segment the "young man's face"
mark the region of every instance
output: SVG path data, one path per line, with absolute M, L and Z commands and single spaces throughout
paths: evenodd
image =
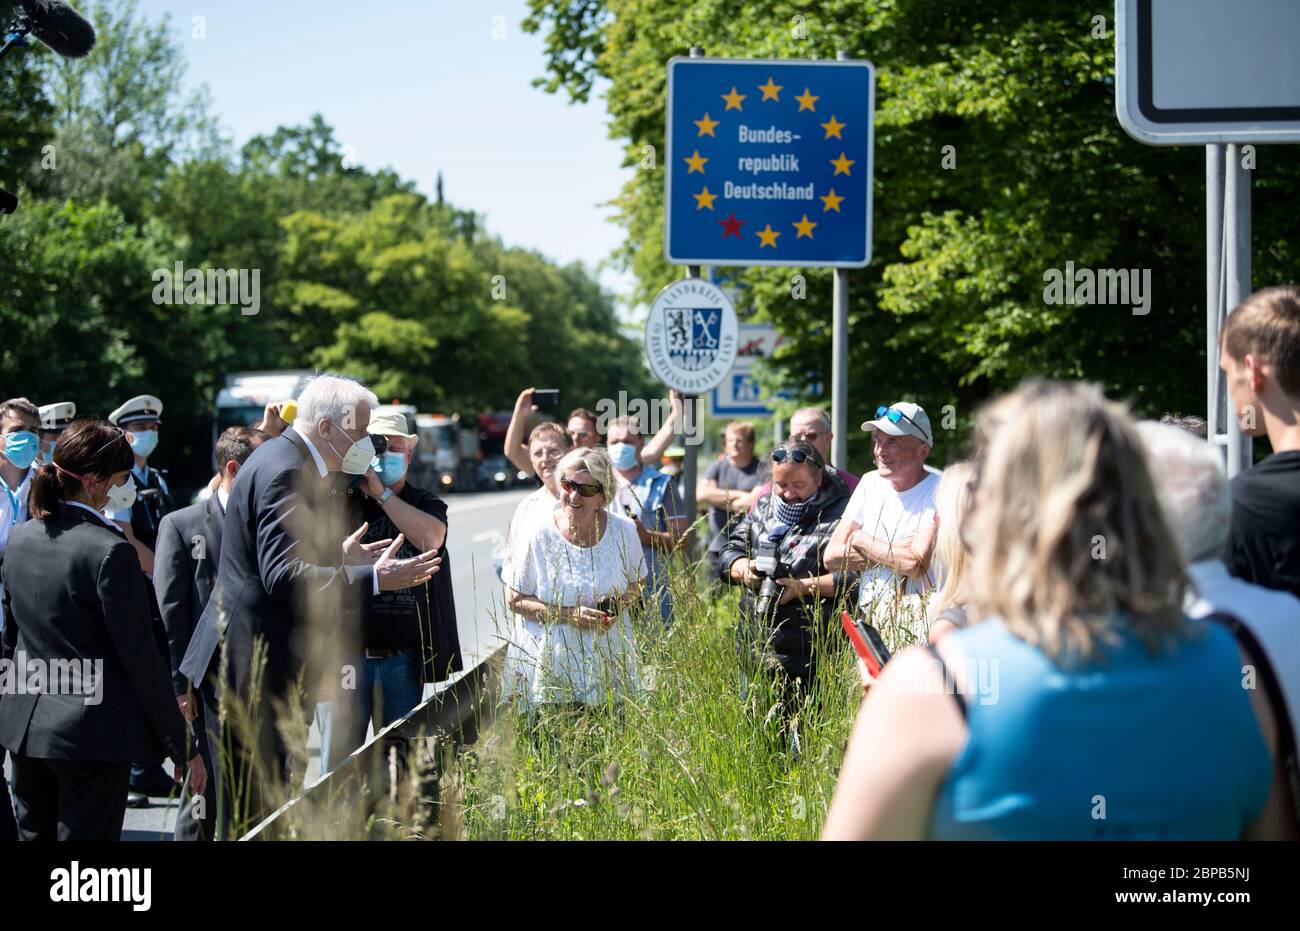
M 595 424 L 581 417 L 574 417 L 568 421 L 567 430 L 575 447 L 594 448 L 599 445 L 600 438 Z
M 724 449 L 727 456 L 733 461 L 746 460 L 752 456 L 754 447 L 753 439 L 738 430 L 727 430 L 724 435 Z
M 17 433 L 29 432 L 35 434 L 39 432 L 39 420 L 25 415 L 11 408 L 5 412 L 0 422 L 0 457 L 4 457 L 6 443 L 2 438 Z
M 1225 348 L 1221 348 L 1219 363 L 1225 375 L 1230 406 L 1238 420 L 1243 433 L 1253 438 L 1267 434 L 1261 414 L 1262 408 L 1257 392 L 1262 376 L 1253 356 L 1248 355 L 1240 361 L 1233 358 Z

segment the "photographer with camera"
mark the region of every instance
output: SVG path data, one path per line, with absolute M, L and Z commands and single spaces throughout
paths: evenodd
M 744 586 L 738 642 L 747 685 L 758 674 L 775 675 L 784 720 L 788 723 L 809 691 L 815 671 L 814 643 L 818 629 L 827 630 L 832 622 L 834 603 L 856 580 L 856 573 L 826 572 L 821 557 L 849 500 L 850 490 L 811 443 L 791 439 L 771 451 L 772 487 L 734 527 L 720 555 L 719 574 L 724 583 Z

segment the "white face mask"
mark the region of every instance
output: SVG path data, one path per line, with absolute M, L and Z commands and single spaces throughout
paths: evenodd
M 341 468 L 344 473 L 352 475 L 363 475 L 369 468 L 376 454 L 374 447 L 368 434 L 362 440 L 353 442 L 346 453 L 342 454 L 342 463 Z M 335 453 L 339 453 L 331 437 L 330 444 Z M 337 427 L 338 423 L 331 421 Z M 342 427 L 338 428 L 342 433 Z
M 137 497 L 136 484 L 129 475 L 122 484 L 109 489 L 107 501 L 105 507 L 110 510 L 124 510 L 132 507 Z

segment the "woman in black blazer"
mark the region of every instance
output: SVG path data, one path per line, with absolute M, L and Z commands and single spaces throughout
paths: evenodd
M 100 513 L 105 505 L 128 506 L 134 487 L 129 475 L 134 456 L 122 430 L 99 419 L 83 418 L 73 422 L 60 437 L 52 462 L 42 466 L 32 482 L 28 521 L 12 529 L 3 566 L 5 624 L 2 644 L 12 673 L 0 695 L 0 742 L 12 753 L 14 791 L 20 840 L 119 840 L 124 819 L 131 761 L 187 760 L 193 793 L 200 796 L 207 777 L 173 697 L 168 670 L 154 636 L 147 584 L 135 551 L 120 530 Z

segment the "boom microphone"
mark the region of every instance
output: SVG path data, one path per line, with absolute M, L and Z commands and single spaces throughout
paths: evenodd
M 16 14 L 20 31 L 29 32 L 52 50 L 63 57 L 74 58 L 83 58 L 93 49 L 96 36 L 93 26 L 69 5 L 61 0 L 9 0 L 0 3 L 0 7 L 7 7 L 11 14 Z

